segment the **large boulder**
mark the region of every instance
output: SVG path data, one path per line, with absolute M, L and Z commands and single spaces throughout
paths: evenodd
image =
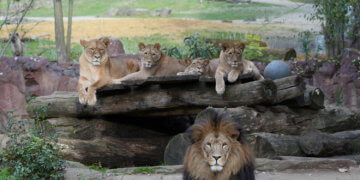
M 161 9 L 156 9 L 155 12 L 154 12 L 150 15 L 154 16 L 157 16 L 166 17 L 170 15 L 171 13 L 171 9 L 169 8 L 159 8 Z
M 126 53 L 125 52 L 122 42 L 117 38 L 112 36 L 103 36 L 105 37 L 101 37 L 100 40 L 106 37 L 110 39 L 111 43 L 110 44 L 107 48 L 107 52 L 110 57 L 120 56 Z

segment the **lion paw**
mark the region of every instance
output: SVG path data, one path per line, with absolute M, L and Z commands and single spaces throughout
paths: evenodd
M 114 79 L 113 81 L 112 79 L 112 84 L 122 84 L 122 80 L 121 82 L 120 79 Z
M 232 83 L 236 81 L 237 79 L 237 77 L 233 76 L 228 76 L 228 82 Z
M 225 87 L 220 87 L 216 86 L 216 90 L 217 94 L 222 95 L 225 91 Z
M 87 102 L 86 94 L 84 94 L 80 93 L 79 96 L 79 100 L 80 104 L 86 104 Z
M 88 93 L 88 105 L 90 106 L 94 106 L 96 103 L 97 101 L 95 93 L 96 95 L 95 91 L 94 93 Z

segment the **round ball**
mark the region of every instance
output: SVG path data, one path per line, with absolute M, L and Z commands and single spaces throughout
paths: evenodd
M 273 80 L 283 78 L 289 76 L 291 76 L 291 69 L 289 65 L 283 61 L 279 60 L 274 60 L 276 61 L 273 61 L 266 66 L 264 72 L 264 77 L 268 79 L 272 79 Z

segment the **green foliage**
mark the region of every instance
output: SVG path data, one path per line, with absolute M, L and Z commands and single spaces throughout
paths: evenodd
M 56 143 L 57 139 L 57 135 L 50 135 L 45 132 L 49 132 L 49 127 L 44 119 L 45 118 L 47 109 L 44 106 L 33 112 L 36 112 L 32 118 L 34 121 L 33 127 L 29 129 L 30 123 L 26 120 L 22 120 L 12 111 L 8 111 L 9 117 L 7 131 L 10 132 L 10 145 L 5 148 L 3 153 L 0 156 L 3 161 L 2 166 L 6 168 L 10 175 L 16 179 L 62 179 L 63 177 L 61 172 L 64 168 L 64 161 L 59 153 L 60 149 Z M 3 173 L 2 173 L 2 175 L 8 175 Z
M 344 96 L 343 92 L 344 86 L 340 86 L 342 87 L 337 91 L 336 96 L 336 104 L 338 105 L 342 104 L 344 100 Z
M 140 167 L 134 170 L 133 171 L 132 173 L 134 174 L 138 174 L 142 173 L 151 174 L 155 173 L 155 168 L 151 167 Z
M 266 49 L 266 47 L 260 47 L 260 45 L 261 37 L 256 35 L 247 34 L 246 33 L 244 42 L 248 43 L 248 44 L 245 49 L 244 54 L 244 58 L 248 60 L 249 60 L 265 61 L 270 60 L 266 58 L 262 52 L 263 49 Z
M 308 61 L 310 57 L 310 53 L 311 51 L 310 47 L 311 41 L 311 32 L 307 30 L 308 31 L 301 32 L 299 38 L 300 43 L 301 41 L 302 46 L 302 50 L 305 54 L 305 61 Z
M 94 164 L 90 166 L 89 165 L 89 169 L 95 170 L 100 172 L 104 173 L 108 170 L 110 169 L 108 168 L 102 167 L 101 162 L 99 162 Z
M 359 15 L 356 16 L 358 20 L 354 21 L 350 24 L 350 13 L 352 9 L 348 7 L 358 8 L 360 6 L 360 2 L 357 0 L 314 0 L 313 6 L 316 11 L 308 17 L 311 20 L 320 20 L 323 24 L 323 31 L 327 48 L 327 53 L 329 57 L 335 58 L 339 57 L 345 47 L 345 38 L 344 34 L 348 31 L 349 27 L 355 25 L 352 23 L 359 23 Z M 355 32 L 357 36 L 359 36 L 359 32 Z
M 220 50 L 214 47 L 214 45 L 210 43 L 206 43 L 202 38 L 201 39 L 199 33 L 195 32 L 185 39 L 183 48 L 172 45 L 162 48 L 163 52 L 168 55 L 175 58 L 180 59 L 190 58 L 193 59 L 201 57 L 202 58 L 212 59 L 218 56 L 220 52 Z

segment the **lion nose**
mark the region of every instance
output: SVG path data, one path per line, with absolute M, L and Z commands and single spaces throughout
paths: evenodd
M 213 157 L 216 161 L 222 157 L 220 156 L 213 156 Z
M 100 55 L 95 55 L 94 57 L 97 59 L 101 58 L 100 57 Z

